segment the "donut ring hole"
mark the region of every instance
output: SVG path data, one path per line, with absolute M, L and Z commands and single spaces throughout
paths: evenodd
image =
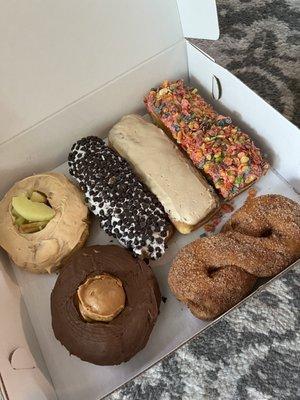
M 273 233 L 273 230 L 270 228 L 267 228 L 263 229 L 263 230 L 260 235 L 261 238 L 266 238 L 270 237 Z
M 207 272 L 207 276 L 210 278 L 214 278 L 214 277 L 222 268 L 223 267 L 212 266 L 208 266 L 206 272 Z
M 273 228 L 268 224 L 266 225 L 253 227 L 247 224 L 239 222 L 240 221 L 229 221 L 228 225 L 223 229 L 223 233 L 229 230 L 243 233 L 248 235 L 249 236 L 264 238 L 268 238 L 272 236 L 274 232 Z

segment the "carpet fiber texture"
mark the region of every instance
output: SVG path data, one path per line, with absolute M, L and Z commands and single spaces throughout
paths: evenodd
M 300 72 L 300 36 L 299 32 L 300 16 L 300 0 L 218 0 L 217 4 L 220 29 L 220 37 L 218 41 L 208 41 L 192 39 L 190 40 L 210 55 L 221 65 L 225 67 L 239 78 L 264 99 L 293 123 L 300 126 L 300 86 L 299 82 Z
M 299 378 L 300 374 L 300 267 L 289 271 L 253 296 L 194 339 L 110 396 L 109 400 L 219 400 L 296 400 L 300 398 Z

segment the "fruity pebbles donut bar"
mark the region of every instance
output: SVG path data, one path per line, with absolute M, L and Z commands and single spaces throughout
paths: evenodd
M 167 240 L 171 235 L 171 225 L 159 201 L 138 179 L 128 163 L 113 150 L 106 145 L 103 140 L 97 137 L 91 136 L 77 141 L 72 147 L 69 157 L 69 173 L 75 177 L 86 197 L 91 212 L 99 217 L 101 226 L 105 232 L 114 237 L 125 247 L 132 250 L 135 255 L 157 259 L 164 254 Z
M 145 103 L 148 111 L 154 120 L 186 151 L 193 162 L 204 174 L 224 199 L 229 199 L 235 196 L 252 184 L 268 171 L 269 165 L 262 157 L 260 150 L 256 147 L 250 137 L 239 128 L 233 124 L 231 118 L 220 115 L 197 93 L 197 89 L 185 86 L 182 79 L 174 82 L 164 81 L 160 87 L 151 90 L 145 98 Z

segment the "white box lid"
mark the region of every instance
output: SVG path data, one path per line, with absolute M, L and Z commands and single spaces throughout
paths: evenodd
M 21 2 L 0 0 L 1 11 L 0 16 L 0 118 L 1 122 L 0 135 L 0 144 L 54 114 L 129 70 L 176 43 L 186 35 L 196 37 L 217 38 L 218 28 L 215 0 L 178 0 L 178 7 L 176 0 L 62 0 L 58 1 L 48 0 L 39 1 L 27 0 Z M 182 18 L 182 27 L 179 13 Z
M 215 0 L 177 0 L 181 21 L 184 36 L 194 38 L 216 40 L 218 39 L 220 34 L 219 29 L 217 11 L 216 4 Z

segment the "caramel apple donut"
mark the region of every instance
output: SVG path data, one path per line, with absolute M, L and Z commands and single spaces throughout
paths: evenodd
M 115 245 L 97 245 L 83 248 L 71 257 L 62 269 L 51 295 L 51 303 L 52 325 L 55 336 L 68 351 L 82 360 L 99 365 L 115 365 L 127 361 L 146 346 L 149 338 L 158 316 L 161 297 L 158 283 L 150 267 L 143 261 L 132 256 L 129 251 Z
M 211 237 L 199 239 L 185 246 L 178 254 L 170 270 L 168 279 L 170 288 L 177 298 L 188 306 L 193 314 L 200 319 L 211 319 L 216 317 L 229 309 L 250 293 L 258 277 L 270 277 L 275 275 L 300 257 L 300 205 L 289 199 L 279 195 L 267 195 L 255 198 L 249 198 L 243 207 L 239 209 L 225 225 L 221 233 Z
M 40 173 L 26 178 L 14 184 L 12 188 L 8 191 L 0 203 L 0 246 L 7 252 L 14 263 L 25 270 L 37 273 L 50 273 L 59 268 L 63 260 L 84 244 L 87 238 L 89 229 L 88 218 L 88 209 L 84 202 L 83 196 L 77 187 L 70 182 L 63 174 L 53 173 Z

